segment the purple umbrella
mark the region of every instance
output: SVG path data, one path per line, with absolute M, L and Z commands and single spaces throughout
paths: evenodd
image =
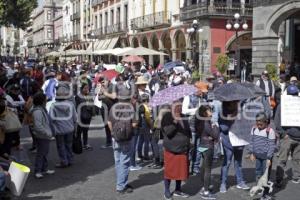
M 197 92 L 198 89 L 192 85 L 188 85 L 184 84 L 185 85 L 180 85 L 172 87 L 170 87 L 160 91 L 153 96 L 150 101 L 150 106 L 154 107 L 167 104 L 171 104 L 175 101 L 180 99 L 184 97 L 184 96 L 191 95 Z

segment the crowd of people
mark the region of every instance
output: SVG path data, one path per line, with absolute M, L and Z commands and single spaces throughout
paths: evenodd
M 59 159 L 55 167 L 60 168 L 69 168 L 73 163 L 73 149 L 74 141 L 79 139 L 83 149 L 90 152 L 94 148 L 89 144 L 88 135 L 91 123 L 103 124 L 106 136 L 106 143 L 103 148 L 113 148 L 116 174 L 116 190 L 119 194 L 132 193 L 134 188 L 128 184 L 129 171 L 142 170 L 141 164 L 147 163 L 149 168 L 156 169 L 164 169 L 164 199 L 169 200 L 175 197 L 189 197 L 188 191 L 182 191 L 181 184 L 188 179 L 190 174 L 200 174 L 202 188 L 200 192 L 201 199 L 216 199 L 215 190 L 211 180 L 211 173 L 213 166 L 213 161 L 223 159 L 219 192 L 226 193 L 228 188 L 228 172 L 233 158 L 237 184 L 237 188 L 243 190 L 250 190 L 243 175 L 242 166 L 244 151 L 252 161 L 256 162 L 255 176 L 257 180 L 264 174 L 266 168 L 272 168 L 273 158 L 278 155 L 279 163 L 276 169 L 276 186 L 283 187 L 284 171 L 289 155 L 292 155 L 293 183 L 300 183 L 300 127 L 281 127 L 280 101 L 281 95 L 299 95 L 298 81 L 297 77 L 292 76 L 288 83 L 285 75 L 280 75 L 280 81 L 276 83 L 270 79 L 268 72 L 264 71 L 256 85 L 266 92 L 263 96 L 241 101 L 234 101 L 222 102 L 214 98 L 214 90 L 235 81 L 228 80 L 219 73 L 209 77 L 204 81 L 194 80 L 192 76 L 192 69 L 187 66 L 166 70 L 162 65 L 155 68 L 148 66 L 143 66 L 134 70 L 129 64 L 121 63 L 116 66 L 116 76 L 110 77 L 104 75 L 105 68 L 101 65 L 87 64 L 63 64 L 45 65 L 41 63 L 29 68 L 16 62 L 15 65 L 1 64 L 0 69 L 0 148 L 1 152 L 0 163 L 0 190 L 4 191 L 6 178 L 9 165 L 13 159 L 12 149 L 19 151 L 23 149 L 20 140 L 20 131 L 22 127 L 27 126 L 32 137 L 32 146 L 29 150 L 37 153 L 34 165 L 34 176 L 38 179 L 44 178 L 45 174 L 55 174 L 54 170 L 48 168 L 47 159 L 51 141 L 55 139 Z M 151 106 L 151 98 L 164 89 L 186 84 L 193 85 L 198 89 L 196 93 L 182 97 L 169 104 L 155 107 Z M 247 121 L 250 126 L 244 125 L 245 121 L 236 118 L 246 105 L 252 102 L 260 102 L 263 108 L 256 112 L 252 119 Z M 249 145 L 233 145 L 230 139 L 231 132 L 237 134 L 242 131 L 249 136 Z M 261 199 L 272 199 L 268 189 L 264 189 Z M 102 115 L 102 121 L 92 122 L 95 115 Z M 170 187 L 172 179 L 176 184 L 175 191 L 171 192 Z M 8 119 L 13 121 L 12 125 L 7 124 Z M 161 139 L 163 148 L 158 144 Z

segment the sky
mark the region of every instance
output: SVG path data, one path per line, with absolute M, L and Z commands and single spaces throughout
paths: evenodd
M 44 0 L 38 0 L 38 2 L 39 8 L 41 6 Z

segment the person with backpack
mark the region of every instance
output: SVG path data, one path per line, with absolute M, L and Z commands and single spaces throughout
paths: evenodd
M 276 143 L 276 135 L 274 130 L 270 127 L 269 126 L 269 119 L 267 115 L 263 112 L 257 114 L 256 119 L 256 126 L 252 128 L 251 133 L 251 141 L 249 149 L 251 155 L 250 157 L 251 161 L 256 161 L 256 170 L 255 168 L 257 182 L 264 173 L 267 167 L 268 169 L 269 167 L 269 175 L 268 175 L 270 178 L 270 174 L 272 166 L 272 159 L 274 155 L 275 151 Z M 265 187 L 264 190 L 261 200 L 267 200 L 272 198 L 269 195 L 269 188 Z
M 129 173 L 132 150 L 131 146 L 133 134 L 133 130 L 138 124 L 134 117 L 135 112 L 133 107 L 130 102 L 131 98 L 130 90 L 128 90 L 124 87 L 119 87 L 117 95 L 118 95 L 118 103 L 114 104 L 110 111 L 108 119 L 108 125 L 111 131 L 113 139 L 113 147 L 115 163 L 116 175 L 117 180 L 116 181 L 116 190 L 118 194 L 133 193 L 133 188 L 128 183 L 128 179 Z
M 72 99 L 69 99 L 71 87 L 70 84 L 62 83 L 57 86 L 57 91 L 56 102 L 53 103 L 50 109 L 50 116 L 53 127 L 54 133 L 56 140 L 57 149 L 60 160 L 60 162 L 56 164 L 56 168 L 63 168 L 68 167 L 72 165 L 73 158 L 72 149 L 72 143 L 73 135 L 76 129 L 77 121 L 77 115 L 74 103 L 73 104 Z

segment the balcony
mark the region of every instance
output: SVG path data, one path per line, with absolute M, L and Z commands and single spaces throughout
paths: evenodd
M 263 6 L 274 5 L 278 4 L 287 3 L 289 1 L 294 1 L 292 0 L 252 0 L 254 1 L 253 4 L 254 7 Z
M 80 34 L 74 34 L 72 37 L 72 41 L 76 41 L 80 40 Z
M 247 18 L 252 18 L 253 8 L 253 3 L 251 0 L 250 2 L 245 4 L 245 8 L 242 8 L 241 4 L 239 3 L 230 5 L 229 7 L 226 3 L 214 2 L 214 6 L 210 6 L 209 3 L 205 2 L 199 3 L 184 7 L 180 9 L 180 19 L 181 21 L 185 21 L 201 17 L 209 17 L 211 16 L 224 18 L 225 17 L 232 17 L 235 13 L 239 13 L 243 16 Z
M 108 0 L 93 0 L 91 5 L 93 6 L 91 7 L 94 7 L 101 4 L 106 1 Z
M 96 38 L 100 38 L 104 36 L 105 35 L 104 32 L 104 28 L 100 27 L 100 28 L 95 29 L 90 32 L 93 32 Z
M 107 26 L 104 28 L 104 34 L 109 35 L 107 34 L 112 34 L 123 33 L 128 31 L 128 27 L 127 24 L 122 23 L 118 23 L 113 25 Z
M 167 27 L 171 26 L 171 13 L 169 12 L 164 11 L 162 12 L 158 12 L 153 14 L 147 15 L 141 17 L 135 18 L 131 20 L 131 25 L 133 30 L 139 30 L 156 28 Z
M 80 19 L 80 11 L 77 11 L 77 12 L 70 16 L 70 20 L 72 21 Z

